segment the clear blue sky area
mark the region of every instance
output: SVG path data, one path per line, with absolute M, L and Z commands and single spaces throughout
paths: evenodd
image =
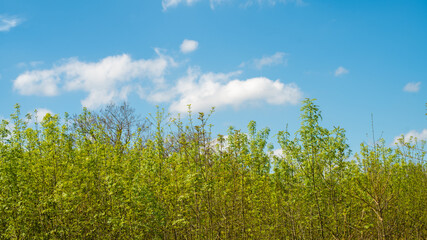
M 323 114 L 323 122 L 326 127 L 340 126 L 346 129 L 352 151 L 358 151 L 360 142 L 371 142 L 371 113 L 376 137 L 383 137 L 390 145 L 399 134 L 427 139 L 427 43 L 427 1 L 372 1 L 284 0 L 138 0 L 44 1 L 0 0 L 0 118 L 8 119 L 15 103 L 21 104 L 24 113 L 38 109 L 42 113 L 78 113 L 83 106 L 96 110 L 110 102 L 128 101 L 142 115 L 155 112 L 157 104 L 174 114 L 185 111 L 187 103 L 192 105 L 194 111 L 207 111 L 214 105 L 217 111 L 212 118 L 215 133 L 225 133 L 229 125 L 244 130 L 249 120 L 256 120 L 259 128 L 270 127 L 274 133 L 285 128 L 287 123 L 292 131 L 298 130 L 301 102 L 305 98 L 316 98 Z

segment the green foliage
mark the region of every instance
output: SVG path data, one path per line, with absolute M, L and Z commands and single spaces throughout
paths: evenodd
M 84 109 L 80 115 L 70 118 L 66 113 L 64 118 L 47 114 L 41 123 L 34 120 L 31 114 L 21 119 L 19 105 L 8 121 L 2 120 L 0 127 L 0 239 L 427 239 L 427 177 L 424 142 L 401 140 L 395 148 L 389 147 L 381 140 L 370 146 L 363 143 L 359 152 L 351 156 L 344 129 L 337 127 L 327 129 L 321 125 L 322 115 L 314 100 L 306 99 L 303 103 L 300 128 L 294 135 L 285 130 L 276 134 L 281 150 L 281 155 L 273 155 L 273 145 L 269 142 L 270 128 L 258 130 L 255 122 L 250 122 L 246 133 L 231 127 L 226 136 L 212 137 L 208 121 L 213 111 L 207 115 L 200 113 L 194 122 L 190 110 L 188 119 L 170 119 L 162 109 L 142 124 L 136 122 L 137 117 L 128 106 L 111 106 L 97 113 Z

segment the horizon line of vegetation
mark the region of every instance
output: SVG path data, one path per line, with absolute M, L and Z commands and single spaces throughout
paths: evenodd
M 179 118 L 171 118 L 161 109 L 143 120 L 128 104 L 110 105 L 94 113 L 84 108 L 81 114 L 72 116 L 65 114 L 63 120 L 57 115 L 47 114 L 39 124 L 35 115 L 28 114 L 22 119 L 19 104 L 10 118 L 11 122 L 2 119 L 0 126 L 0 239 L 247 239 L 427 239 L 427 167 L 425 159 L 425 141 L 400 138 L 396 147 L 386 146 L 383 139 L 375 139 L 372 146 L 362 143 L 359 151 L 350 159 L 350 151 L 344 129 L 337 127 L 330 129 L 321 126 L 321 112 L 314 99 L 305 99 L 301 108 L 301 127 L 293 135 L 286 129 L 274 135 L 281 148 L 282 155 L 272 154 L 273 146 L 269 141 L 270 128 L 258 130 L 254 121 L 249 122 L 247 133 L 230 127 L 226 135 L 212 136 L 209 114 L 199 113 L 195 121 L 190 109 L 186 122 Z

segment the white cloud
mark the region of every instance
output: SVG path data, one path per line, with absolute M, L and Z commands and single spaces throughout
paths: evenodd
M 175 7 L 181 3 L 183 3 L 189 6 L 193 4 L 199 0 L 162 0 L 162 6 L 164 11 L 171 7 Z
M 187 76 L 179 80 L 175 89 L 178 100 L 171 102 L 170 110 L 174 112 L 187 112 L 187 104 L 191 104 L 192 111 L 206 111 L 213 107 L 233 106 L 238 107 L 248 103 L 257 102 L 265 102 L 276 105 L 287 104 L 297 104 L 302 97 L 302 93 L 298 87 L 293 83 L 285 84 L 278 80 L 274 81 L 267 78 L 252 78 L 244 80 L 233 79 L 242 72 L 239 71 L 226 74 L 221 73 L 217 74 L 213 73 L 201 74 L 196 70 L 190 68 Z
M 43 108 L 38 108 L 37 110 L 37 114 L 35 116 L 38 123 L 41 123 L 43 119 L 48 113 L 52 115 L 54 113 L 51 110 Z
M 308 5 L 302 0 L 248 0 L 240 4 L 240 7 L 245 8 L 249 7 L 257 3 L 258 5 L 262 5 L 267 4 L 270 6 L 274 6 L 278 4 L 294 4 L 297 6 L 303 6 Z M 165 11 L 169 8 L 173 7 L 177 7 L 180 4 L 190 6 L 199 1 L 200 0 L 162 0 L 162 6 L 164 11 Z M 211 9 L 215 9 L 215 7 L 225 2 L 236 2 L 238 3 L 240 1 L 232 0 L 209 0 L 210 7 Z
M 165 10 L 170 7 L 174 7 L 178 5 L 181 1 L 182 0 L 162 0 L 162 4 L 163 10 Z
M 406 92 L 418 92 L 420 88 L 421 82 L 410 82 L 406 84 L 403 89 Z
M 198 42 L 194 40 L 191 40 L 185 39 L 180 46 L 180 49 L 182 53 L 189 53 L 195 51 L 198 47 Z
M 222 139 L 220 142 L 219 136 L 215 138 L 213 138 L 208 144 L 210 145 L 208 145 L 213 151 L 217 153 L 220 151 L 226 151 L 227 147 L 228 149 L 230 145 L 229 142 L 229 136 L 227 135 L 222 135 Z
M 42 61 L 32 61 L 28 63 L 24 62 L 21 62 L 17 64 L 17 67 L 21 68 L 25 68 L 30 67 L 34 68 L 43 64 L 45 63 Z
M 399 139 L 403 136 L 403 138 L 405 142 L 409 142 L 410 140 L 414 140 L 415 137 L 418 140 L 427 140 L 427 129 L 423 129 L 421 132 L 415 131 L 417 130 L 412 130 L 405 134 L 402 134 L 401 136 L 396 136 L 394 139 L 393 143 L 395 144 L 399 143 L 398 139 Z
M 202 73 L 198 67 L 187 68 L 187 74 L 173 83 L 165 81 L 165 76 L 170 68 L 179 66 L 171 57 L 161 53 L 161 49 L 155 49 L 157 57 L 149 59 L 133 59 L 127 54 L 107 57 L 95 62 L 84 62 L 75 58 L 67 59 L 48 69 L 29 70 L 19 75 L 13 82 L 13 88 L 22 95 L 56 96 L 66 92 L 84 92 L 88 94 L 80 103 L 91 110 L 112 102 L 126 100 L 130 93 L 136 93 L 141 99 L 155 103 L 170 103 L 170 110 L 174 112 L 187 112 L 187 104 L 191 104 L 194 111 L 204 111 L 214 107 L 232 106 L 237 108 L 243 105 L 265 103 L 277 105 L 288 104 L 297 104 L 302 97 L 302 93 L 296 84 L 292 83 L 286 84 L 278 80 L 271 80 L 266 77 L 238 79 L 242 71 L 238 71 L 227 73 Z M 264 66 L 282 63 L 284 54 L 279 52 L 270 57 L 266 57 L 259 60 L 258 64 Z M 198 43 L 194 41 L 196 46 L 190 47 L 186 46 L 182 47 L 183 52 L 196 49 Z M 25 63 L 24 67 L 31 66 Z M 186 45 L 184 40 L 182 45 Z
M 28 71 L 18 76 L 14 81 L 13 88 L 23 95 L 55 96 L 59 94 L 59 90 L 58 85 L 60 81 L 59 73 L 56 68 L 51 70 L 44 70 Z
M 88 92 L 88 96 L 82 101 L 82 105 L 92 109 L 115 100 L 125 100 L 128 94 L 136 83 L 132 80 L 148 79 L 156 85 L 160 85 L 164 83 L 163 76 L 167 67 L 175 64 L 171 58 L 160 54 L 158 50 L 156 50 L 159 56 L 154 59 L 142 60 L 132 60 L 130 56 L 126 54 L 106 57 L 98 62 L 82 62 L 76 59 L 69 59 L 64 63 L 47 70 L 36 70 L 28 71 L 18 76 L 13 83 L 14 89 L 23 95 L 31 95 L 54 96 L 58 95 L 62 91 L 83 91 Z
M 283 58 L 287 55 L 285 53 L 281 52 L 276 52 L 275 54 L 271 56 L 267 56 L 263 57 L 260 59 L 255 59 L 254 62 L 255 67 L 259 69 L 263 68 L 265 66 L 269 66 L 282 64 L 286 65 L 287 63 L 287 61 Z
M 222 4 L 223 2 L 230 1 L 228 0 L 210 0 L 210 5 L 211 9 L 215 9 L 216 6 Z
M 339 67 L 335 70 L 335 75 L 336 77 L 347 74 L 350 72 L 348 70 L 341 66 Z
M 19 18 L 15 17 L 9 17 L 1 15 L 0 16 L 0 32 L 4 31 L 8 31 L 12 28 L 15 27 L 23 21 Z
M 283 158 L 284 157 L 283 150 L 280 148 L 273 150 L 273 156 L 275 156 Z

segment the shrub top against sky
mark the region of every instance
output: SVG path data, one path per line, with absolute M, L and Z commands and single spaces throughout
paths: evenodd
M 187 104 L 192 104 L 194 111 L 207 111 L 214 105 L 217 112 L 213 115 L 214 131 L 224 133 L 229 125 L 244 129 L 250 120 L 257 120 L 259 127 L 270 126 L 273 133 L 289 125 L 290 131 L 299 128 L 299 108 L 304 97 L 317 98 L 323 113 L 325 125 L 345 127 L 352 150 L 357 150 L 359 142 L 371 140 L 371 113 L 373 114 L 376 136 L 385 138 L 390 144 L 401 134 L 415 135 L 425 140 L 427 131 L 425 115 L 427 67 L 427 1 L 361 1 L 345 2 L 341 1 L 281 0 L 257 1 L 219 0 L 107 1 L 37 2 L 0 0 L 0 117 L 7 118 L 16 103 L 20 103 L 24 111 L 30 112 L 37 107 L 55 113 L 80 113 L 81 105 L 95 110 L 111 101 L 127 100 L 141 114 L 155 111 L 155 106 L 160 105 L 174 113 L 186 111 Z

